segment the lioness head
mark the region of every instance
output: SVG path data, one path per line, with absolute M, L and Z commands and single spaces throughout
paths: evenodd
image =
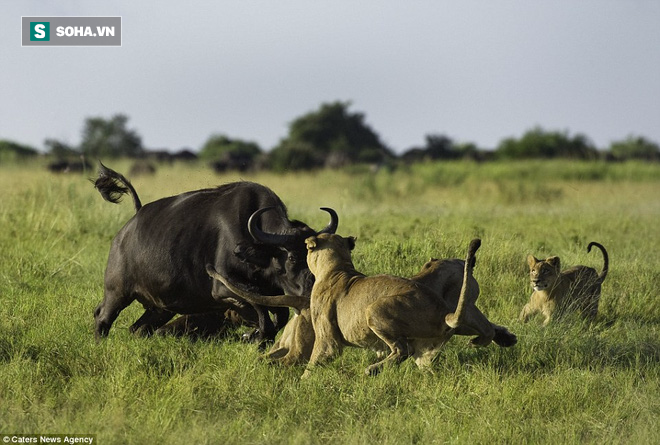
M 310 270 L 315 276 L 327 269 L 343 264 L 352 264 L 351 257 L 351 251 L 355 246 L 355 237 L 347 237 L 345 238 L 335 234 L 325 234 L 325 233 L 307 238 L 305 242 L 308 250 L 307 260 Z
M 535 291 L 541 291 L 553 286 L 560 274 L 560 259 L 556 256 L 550 257 L 544 260 L 540 260 L 531 255 L 529 255 L 527 259 L 530 269 L 530 276 L 531 284 Z

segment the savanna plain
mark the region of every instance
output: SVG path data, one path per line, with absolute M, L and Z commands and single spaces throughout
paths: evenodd
M 321 229 L 328 221 L 322 206 L 334 207 L 340 215 L 339 235 L 358 237 L 353 256 L 358 271 L 413 276 L 429 258 L 463 258 L 470 239 L 482 238 L 474 273 L 482 288 L 478 306 L 494 322 L 506 326 L 519 337 L 515 347 L 469 348 L 468 337 L 453 337 L 430 371 L 421 371 L 409 360 L 374 377 L 364 376 L 363 369 L 376 360 L 374 352 L 348 348 L 341 357 L 301 381 L 302 367 L 285 368 L 266 364 L 257 345 L 239 341 L 240 329 L 227 339 L 195 340 L 167 337 L 136 338 L 127 329 L 142 312 L 137 302 L 122 312 L 106 340 L 94 341 L 92 312 L 102 297 L 104 272 L 111 239 L 134 212 L 129 198 L 117 206 L 103 201 L 88 180 L 96 173 L 58 175 L 48 173 L 40 163 L 0 166 L 0 434 L 94 434 L 100 444 L 152 443 L 173 444 L 256 444 L 599 443 L 660 444 L 660 303 L 657 290 L 660 279 L 660 165 L 656 163 L 619 163 L 552 161 L 524 161 L 508 163 L 443 162 L 375 172 L 359 169 L 278 175 L 267 173 L 217 175 L 203 164 L 161 165 L 155 175 L 131 178 L 143 202 L 244 178 L 270 186 L 288 206 L 290 217 Z M 598 319 L 591 325 L 574 318 L 542 328 L 538 318 L 524 325 L 517 316 L 531 294 L 525 257 L 559 255 L 564 267 L 581 263 L 601 270 L 602 258 L 599 251 L 585 252 L 590 240 L 604 244 L 610 253 L 610 272 L 603 285 Z M 129 161 L 107 161 L 108 166 L 124 173 L 130 169 Z

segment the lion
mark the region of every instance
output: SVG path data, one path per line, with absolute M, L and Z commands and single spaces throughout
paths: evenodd
M 272 362 L 285 366 L 299 365 L 306 364 L 311 356 L 315 338 L 309 307 L 305 307 L 293 316 L 285 326 L 280 336 L 265 356 Z
M 479 284 L 474 277 L 470 275 L 470 286 L 466 296 L 465 315 L 467 322 L 457 328 L 455 335 L 478 336 L 471 340 L 471 344 L 477 346 L 487 346 L 492 341 L 502 347 L 510 347 L 517 343 L 517 337 L 506 328 L 490 322 L 475 304 L 480 292 Z M 465 262 L 459 259 L 439 259 L 431 258 L 411 280 L 424 284 L 444 299 L 451 309 L 455 309 L 458 304 L 464 274 Z
M 270 306 L 288 306 L 294 308 L 295 314 L 285 327 L 278 339 L 266 355 L 269 360 L 286 366 L 308 363 L 315 339 L 309 308 L 310 298 L 286 295 L 278 296 L 266 296 L 253 294 L 239 287 L 220 275 L 209 264 L 206 271 L 211 277 L 220 281 L 237 295 L 253 304 L 266 304 Z M 458 259 L 439 259 L 431 258 L 411 280 L 422 284 L 430 288 L 438 298 L 443 298 L 453 311 L 457 306 L 463 281 L 465 261 Z M 518 338 L 504 327 L 491 323 L 475 305 L 479 292 L 479 286 L 474 276 L 469 276 L 470 286 L 466 297 L 469 304 L 464 307 L 465 317 L 471 322 L 458 327 L 454 335 L 478 336 L 470 340 L 473 346 L 486 346 L 492 341 L 502 347 L 509 347 L 516 344 Z
M 365 369 L 366 375 L 377 375 L 386 364 L 398 364 L 411 355 L 420 368 L 428 367 L 440 349 L 452 336 L 457 328 L 467 321 L 463 315 L 474 262 L 474 256 L 482 241 L 475 239 L 470 243 L 465 268 L 463 284 L 457 308 L 453 311 L 442 298 L 438 298 L 428 287 L 408 279 L 389 275 L 366 276 L 355 269 L 350 255 L 355 245 L 355 238 L 322 234 L 306 239 L 308 265 L 315 278 L 310 300 L 310 311 L 315 338 L 311 356 L 303 378 L 307 378 L 314 367 L 329 361 L 341 353 L 346 345 L 390 353 L 383 359 Z
M 590 242 L 587 248 L 587 252 L 591 251 L 592 246 L 598 247 L 602 252 L 604 263 L 603 268 L 600 274 L 593 268 L 580 265 L 561 271 L 559 257 L 555 256 L 540 260 L 531 255 L 526 258 L 530 268 L 531 284 L 534 290 L 528 303 L 523 308 L 519 317 L 521 321 L 527 322 L 531 316 L 540 312 L 545 318 L 542 325 L 547 326 L 551 320 L 569 312 L 578 311 L 586 319 L 592 321 L 596 318 L 601 291 L 601 286 L 607 275 L 609 261 L 607 252 L 604 246 L 596 242 Z

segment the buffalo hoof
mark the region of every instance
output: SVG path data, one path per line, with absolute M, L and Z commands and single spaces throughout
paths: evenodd
M 129 332 L 134 335 L 140 337 L 150 337 L 154 332 L 154 328 L 151 326 L 145 325 L 141 325 L 143 326 L 136 327 L 132 326 L 129 328 Z
M 257 327 L 251 331 L 243 334 L 241 338 L 243 342 L 250 343 L 257 343 L 260 350 L 264 350 L 270 345 L 274 343 L 274 336 L 269 336 L 262 333 Z

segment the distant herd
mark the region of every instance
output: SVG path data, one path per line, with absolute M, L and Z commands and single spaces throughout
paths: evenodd
M 468 245 L 465 259 L 430 259 L 414 277 L 406 278 L 387 275 L 366 276 L 355 269 L 351 257 L 357 240 L 336 234 L 340 218 L 332 208 L 320 208 L 331 217 L 326 227 L 318 231 L 302 222 L 288 219 L 286 206 L 273 191 L 262 185 L 245 181 L 184 193 L 142 205 L 135 188 L 123 175 L 101 164 L 95 186 L 106 201 L 117 203 L 124 194 L 133 199 L 135 214 L 113 238 L 104 279 L 104 298 L 94 311 L 96 339 L 107 336 L 119 313 L 135 300 L 143 304 L 144 312 L 129 328 L 134 334 L 216 335 L 239 323 L 255 327 L 245 338 L 263 344 L 275 342 L 266 356 L 271 361 L 285 365 L 307 364 L 303 377 L 308 377 L 315 367 L 336 357 L 347 346 L 376 350 L 379 360 L 364 371 L 375 376 L 383 367 L 412 357 L 419 367 L 428 367 L 446 342 L 454 335 L 472 336 L 471 345 L 512 347 L 518 340 L 507 328 L 491 322 L 476 306 L 480 288 L 472 273 L 481 240 L 475 239 Z M 519 316 L 523 322 L 539 312 L 545 325 L 574 311 L 592 322 L 596 317 L 602 284 L 608 273 L 608 253 L 600 243 L 592 242 L 603 254 L 604 265 L 600 273 L 587 266 L 575 266 L 562 271 L 558 256 L 541 260 L 528 255 L 533 294 Z M 290 307 L 295 313 L 289 321 Z

